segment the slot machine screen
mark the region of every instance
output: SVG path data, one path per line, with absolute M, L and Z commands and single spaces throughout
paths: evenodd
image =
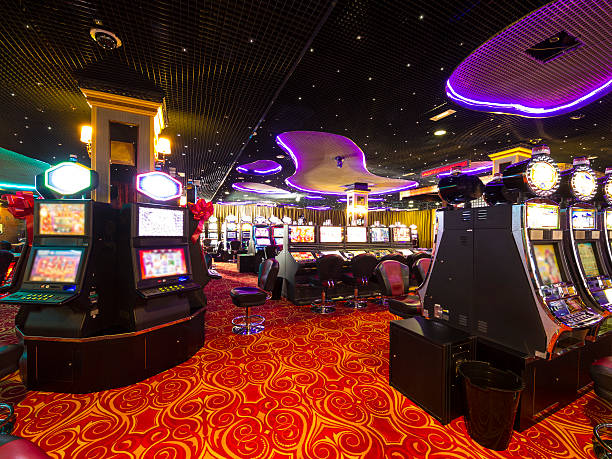
M 390 238 L 390 233 L 388 227 L 370 227 L 370 232 L 371 242 L 375 243 L 376 242 L 389 242 Z
M 297 263 L 302 262 L 315 261 L 315 259 L 312 254 L 313 253 L 307 252 L 291 252 L 291 254 Z
M 10 263 L 2 283 L 1 282 L 0 286 L 8 285 L 11 284 L 13 278 L 14 272 L 17 262 L 15 259 Z
M 321 255 L 337 255 L 343 258 L 344 258 L 340 252 L 341 251 L 320 251 Z
M 227 234 L 227 238 L 230 239 L 236 239 L 237 235 L 238 234 L 234 231 L 228 231 Z
M 278 246 L 282 246 L 283 244 L 283 238 L 275 238 L 274 241 L 275 239 L 275 244 Z
M 590 242 L 579 242 L 577 246 L 580 259 L 586 277 L 592 277 L 599 276 L 600 274 L 596 258 L 595 256 L 593 244 Z
M 393 238 L 394 242 L 408 242 L 411 240 L 410 233 L 410 228 L 406 227 L 393 227 Z
M 612 230 L 612 210 L 607 210 L 605 211 L 606 229 L 608 230 Z
M 267 227 L 256 227 L 255 230 L 255 238 L 268 238 L 269 236 L 269 231 Z
M 58 249 L 36 249 L 28 279 L 28 281 L 35 282 L 75 283 L 83 252 L 80 250 Z
M 571 214 L 572 221 L 572 225 L 573 229 L 595 229 L 595 210 L 576 209 L 572 209 Z
M 156 278 L 187 274 L 187 268 L 184 248 L 170 248 L 168 249 L 147 249 L 139 250 L 140 272 L 142 280 Z
M 315 226 L 290 226 L 289 229 L 290 242 L 295 243 L 315 243 Z
M 282 238 L 283 236 L 283 227 L 274 227 L 273 230 L 273 237 L 276 238 Z
M 326 226 L 320 226 L 320 243 L 337 243 L 342 242 L 342 227 Z
M 535 244 L 533 247 L 537 266 L 542 282 L 545 285 L 555 284 L 563 281 L 557 258 L 556 250 L 554 244 Z
M 266 237 L 267 238 L 256 238 L 256 245 L 259 246 L 269 246 L 270 244 L 270 239 Z
M 184 232 L 184 212 L 182 209 L 160 208 L 154 207 L 138 206 L 138 236 L 143 237 L 155 237 L 159 236 L 166 237 L 182 237 Z
M 356 242 L 356 243 L 363 242 L 367 242 L 367 231 L 366 227 L 352 227 L 350 225 L 347 229 L 347 242 L 351 243 Z
M 559 229 L 559 207 L 555 205 L 536 203 L 526 203 L 527 223 L 527 228 L 548 229 Z
M 41 202 L 39 205 L 39 235 L 85 236 L 85 203 L 49 203 Z

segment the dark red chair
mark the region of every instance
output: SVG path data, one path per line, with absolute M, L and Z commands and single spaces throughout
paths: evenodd
M 428 257 L 422 257 L 415 262 L 416 280 L 417 285 L 421 284 L 425 281 L 428 272 L 431 265 L 432 259 Z
M 369 284 L 374 275 L 374 271 L 379 262 L 374 255 L 367 253 L 354 256 L 351 260 L 351 272 L 344 274 L 343 281 L 354 287 L 354 293 L 353 300 L 346 302 L 346 306 L 358 309 L 364 308 L 367 306 L 367 302 L 358 300 L 359 294 L 359 287 L 364 287 Z
M 249 315 L 249 308 L 262 305 L 273 296 L 272 295 L 279 269 L 279 262 L 275 259 L 267 259 L 261 263 L 260 268 L 258 282 L 258 287 L 238 287 L 234 288 L 229 292 L 233 303 L 239 307 L 245 308 L 246 312 L 244 316 L 235 317 L 232 321 L 233 327 L 232 331 L 237 334 L 249 335 L 258 333 L 264 330 L 264 317 L 260 315 Z
M 5 403 L 0 403 L 0 458 L 7 459 L 48 459 L 49 457 L 41 448 L 29 440 L 16 436 L 10 434 L 14 424 L 15 417 L 12 405 Z
M 406 257 L 400 253 L 399 252 L 396 252 L 385 255 L 380 260 L 380 262 L 391 260 L 397 261 L 406 265 L 407 265 Z
M 420 297 L 409 293 L 410 279 L 410 269 L 404 264 L 394 260 L 387 260 L 379 263 L 376 269 L 377 276 L 379 277 L 383 292 L 386 297 L 385 302 L 389 307 L 390 312 L 401 317 L 406 318 L 422 314 L 422 306 Z
M 330 254 L 319 257 L 316 261 L 317 271 L 316 275 L 311 278 L 311 284 L 322 289 L 321 294 L 321 299 L 314 301 L 311 308 L 312 311 L 321 314 L 328 314 L 336 311 L 332 301 L 327 300 L 329 290 L 334 288 L 338 282 L 342 280 L 342 268 L 344 261 L 342 257 L 336 254 Z
M 590 370 L 590 374 L 594 384 L 594 392 L 600 397 L 610 403 L 612 403 L 612 355 L 599 359 L 592 363 Z M 602 436 L 603 431 L 607 430 L 612 431 L 612 423 L 603 423 L 594 427 L 594 435 L 593 446 L 596 457 L 601 458 L 612 458 L 612 441 L 603 439 Z

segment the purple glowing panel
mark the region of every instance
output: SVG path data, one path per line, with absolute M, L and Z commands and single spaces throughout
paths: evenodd
M 290 192 L 286 190 L 264 184 L 252 182 L 236 182 L 231 185 L 235 190 L 244 192 L 260 194 L 269 195 L 274 195 L 278 197 L 286 197 L 291 196 Z
M 328 210 L 332 207 L 326 206 L 307 206 L 304 208 L 308 209 L 315 210 Z
M 310 131 L 293 131 L 283 133 L 277 136 L 276 141 L 279 146 L 288 153 L 294 162 L 296 171 L 293 175 L 285 180 L 287 185 L 307 193 L 314 193 L 328 195 L 345 196 L 347 187 L 355 183 L 367 183 L 371 189 L 370 195 L 384 194 L 416 187 L 419 183 L 409 180 L 391 179 L 375 175 L 367 170 L 364 152 L 351 140 L 342 136 L 324 132 Z M 337 157 L 342 158 L 339 162 Z
M 456 68 L 446 83 L 446 95 L 459 105 L 475 110 L 519 115 L 529 117 L 549 117 L 571 112 L 604 96 L 612 90 L 612 60 L 610 53 L 609 41 L 601 38 L 610 36 L 612 28 L 612 2 L 587 0 L 555 0 L 528 15 L 501 32 L 479 47 Z M 538 60 L 525 51 L 555 36 L 560 32 L 565 32 L 579 41 L 578 45 L 546 61 Z M 551 47 L 560 47 L 561 40 L 551 43 Z
M 317 200 L 325 199 L 326 198 L 322 196 L 312 195 L 308 195 L 304 196 L 306 199 Z
M 474 162 L 470 163 L 470 166 L 459 169 L 462 174 L 473 175 L 479 175 L 489 173 L 493 170 L 493 161 L 480 161 L 478 162 Z M 450 176 L 453 172 L 446 172 L 438 174 L 438 178 Z
M 278 163 L 274 161 L 270 160 L 259 160 L 254 162 L 243 164 L 236 167 L 236 170 L 240 173 L 251 175 L 269 175 L 278 173 L 282 170 L 282 166 Z

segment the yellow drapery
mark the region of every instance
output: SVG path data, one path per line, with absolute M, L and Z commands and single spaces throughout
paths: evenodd
M 280 218 L 287 216 L 296 222 L 300 216 L 304 217 L 306 223 L 312 222 L 316 225 L 320 225 L 327 220 L 331 220 L 332 224 L 342 226 L 346 225 L 346 210 L 326 210 L 320 211 L 311 209 L 288 207 L 281 208 L 250 205 L 222 205 L 214 204 L 215 213 L 220 229 L 227 215 L 233 215 L 239 218 L 243 216 L 250 216 L 254 222 L 256 216 L 262 216 L 266 218 L 273 216 Z M 435 221 L 435 210 L 422 210 L 420 211 L 373 211 L 368 214 L 369 224 L 379 221 L 383 226 L 389 226 L 397 222 L 406 225 L 416 224 L 419 234 L 419 247 L 432 247 L 433 233 L 433 225 Z

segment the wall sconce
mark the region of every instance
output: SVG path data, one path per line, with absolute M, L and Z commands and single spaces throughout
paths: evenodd
M 92 157 L 91 156 L 92 148 L 92 127 L 88 125 L 85 125 L 81 127 L 80 139 L 81 142 L 86 143 L 88 156 Z
M 171 154 L 171 147 L 170 140 L 167 138 L 163 137 L 159 137 L 157 140 L 155 147 L 156 159 L 157 159 L 161 156 L 162 162 L 164 159 L 163 155 L 167 155 Z

